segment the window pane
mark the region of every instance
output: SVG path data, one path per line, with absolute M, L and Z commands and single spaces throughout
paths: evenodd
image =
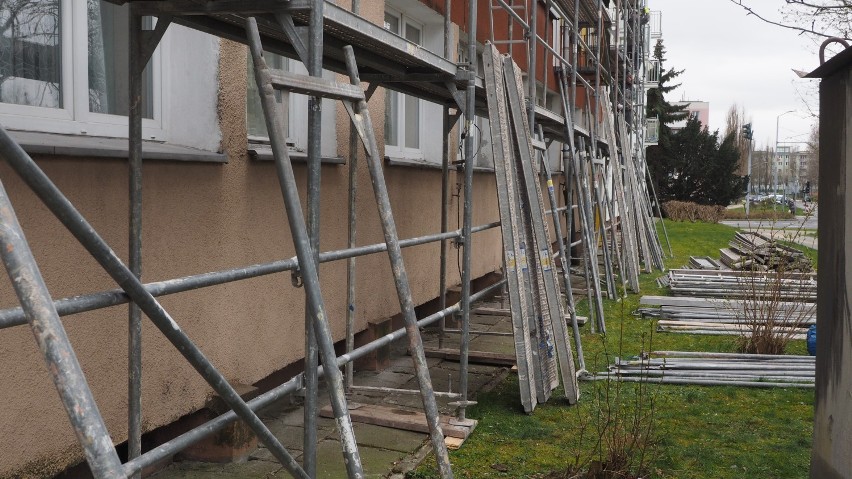
M 61 70 L 61 49 L 60 44 L 61 28 L 59 0 L 44 0 L 40 1 L 0 1 L 0 102 L 54 108 L 62 108 L 62 100 L 60 88 Z
M 408 148 L 420 148 L 419 134 L 420 130 L 420 102 L 418 98 L 406 95 L 405 96 L 405 146 Z
M 252 136 L 263 137 L 268 138 L 268 132 L 255 79 L 252 57 L 248 54 L 247 67 L 247 135 Z M 287 70 L 288 66 L 287 59 L 280 55 L 264 52 L 264 58 L 269 68 Z M 275 90 L 275 96 L 279 103 L 283 103 L 283 96 L 281 90 Z M 286 122 L 287 105 L 285 104 L 283 108 Z
M 88 84 L 89 108 L 90 112 L 124 115 L 129 115 L 128 99 L 129 91 L 129 6 L 119 6 L 100 0 L 87 0 L 88 36 Z M 149 63 L 143 73 L 142 113 L 144 118 L 153 118 L 153 110 L 152 71 Z M 154 24 L 148 16 L 145 27 L 149 28 Z
M 393 15 L 387 12 L 385 13 L 384 28 L 394 33 L 399 34 L 400 32 L 399 23 L 399 19 Z
M 398 127 L 399 117 L 399 102 L 400 94 L 392 91 L 386 90 L 385 113 L 385 145 L 398 146 L 400 141 L 398 139 L 399 135 Z
M 411 24 L 406 24 L 405 38 L 410 41 L 416 44 L 420 45 L 422 40 L 421 35 L 421 30 L 417 27 Z

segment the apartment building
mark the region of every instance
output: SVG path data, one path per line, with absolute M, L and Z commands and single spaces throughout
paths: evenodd
M 142 75 L 142 122 L 141 281 L 147 283 L 271 263 L 294 257 L 296 249 L 288 224 L 249 55 L 238 30 L 199 16 L 169 24 Z M 138 53 L 130 53 L 129 5 L 120 1 L 33 0 L 0 4 L 0 125 L 33 159 L 125 264 L 132 264 L 129 213 L 135 205 L 128 195 L 129 64 Z M 400 239 L 462 229 L 465 194 L 470 194 L 473 226 L 499 220 L 487 120 L 478 115 L 469 131 L 475 138 L 472 191 L 464 191 L 462 127 L 443 128 L 458 108 L 446 77 L 405 67 L 408 59 L 425 59 L 455 72 L 466 67 L 468 4 L 435 0 L 392 0 L 361 2 L 356 15 L 349 0 L 325 3 L 326 18 L 364 31 L 379 27 L 403 47 L 396 60 L 359 48 L 359 61 L 379 73 L 361 75 L 373 90 L 368 98 L 393 214 Z M 602 106 L 591 84 L 635 111 L 632 129 L 638 143 L 644 131 L 642 96 L 606 86 L 625 79 L 624 63 L 638 79 L 645 76 L 635 40 L 616 38 L 616 25 L 639 25 L 639 6 L 582 0 L 576 12 L 573 1 L 525 1 L 527 23 L 535 16 L 540 43 L 533 54 L 515 41 L 524 37 L 507 12 L 493 9 L 491 1 L 478 1 L 477 49 L 496 39 L 525 72 L 526 87 L 534 94 L 535 117 L 550 141 L 548 155 L 556 172 L 561 171 L 564 136 L 560 94 L 553 66 L 577 48 L 583 67 L 572 106 L 581 136 L 600 127 Z M 281 272 L 163 296 L 159 303 L 230 384 L 257 385 L 301 366 L 305 353 L 305 293 L 290 282 L 299 278 Z M 11 318 L 0 332 L 0 404 L 0 477 L 50 477 L 85 458 L 30 329 L 23 323 L 13 288 L 0 281 L 0 317 Z M 128 441 L 128 307 L 123 299 L 105 308 L 64 315 L 62 321 L 114 445 Z M 52 299 L 115 290 L 116 284 L 4 160 L 0 165 L 0 176 Z M 373 254 L 356 258 L 354 298 L 348 299 L 346 262 L 323 262 L 318 272 L 333 341 L 341 348 L 350 311 L 358 343 L 369 340 L 375 327 L 399 316 L 394 277 L 385 255 Z M 149 434 L 203 407 L 213 390 L 144 316 L 141 331 L 141 433 Z M 321 199 L 318 203 L 319 251 L 349 248 L 350 122 L 346 110 L 335 100 L 321 101 Z M 446 287 L 461 284 L 463 274 L 456 266 L 463 251 L 448 242 L 429 242 L 403 250 L 414 305 L 432 305 Z M 304 94 L 280 93 L 288 147 L 303 204 L 308 199 L 309 99 Z M 362 160 L 353 175 L 362 186 L 354 201 L 358 246 L 385 242 L 368 172 Z M 463 239 L 471 251 L 470 279 L 483 278 L 502 269 L 501 236 L 495 227 Z M 270 67 L 302 75 L 308 71 L 282 40 L 265 54 Z M 324 79 L 348 82 L 338 58 L 330 54 Z M 569 32 L 576 24 L 585 36 L 579 47 Z M 144 28 L 154 30 L 160 20 L 148 15 Z M 420 77 L 421 87 L 391 75 Z M 646 43 L 645 30 L 637 27 L 635 37 Z M 337 49 L 333 32 L 325 44 Z M 477 109 L 484 104 L 480 88 Z

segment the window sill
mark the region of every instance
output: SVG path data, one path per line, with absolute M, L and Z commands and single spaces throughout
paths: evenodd
M 386 164 L 390 166 L 400 166 L 431 170 L 441 170 L 443 165 L 431 162 L 421 159 L 400 158 L 396 157 L 386 156 L 385 159 Z M 484 167 L 474 166 L 474 173 L 494 173 L 495 170 L 491 167 Z M 460 170 L 460 168 L 456 165 L 450 164 L 449 170 Z
M 248 146 L 248 153 L 251 159 L 257 161 L 274 161 L 271 146 L 266 144 L 258 144 L 250 143 Z M 345 165 L 346 161 L 343 157 L 337 156 L 332 157 L 324 156 L 321 159 L 321 164 L 341 165 Z M 300 163 L 307 163 L 307 153 L 304 152 L 291 150 L 289 151 L 289 155 L 292 161 Z
M 127 139 L 98 137 L 22 131 L 9 131 L 10 136 L 30 155 L 47 155 L 80 157 L 129 158 L 129 144 Z M 228 163 L 228 158 L 225 154 L 206 151 L 188 147 L 158 142 L 143 140 L 143 160 L 163 160 L 197 162 Z

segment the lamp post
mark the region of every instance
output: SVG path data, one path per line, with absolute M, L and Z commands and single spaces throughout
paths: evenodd
M 780 161 L 780 155 L 778 150 L 779 144 L 779 132 L 780 118 L 785 115 L 791 113 L 795 112 L 797 110 L 790 110 L 779 114 L 776 118 L 776 131 L 775 154 L 774 176 L 773 195 L 774 195 L 777 194 L 777 189 L 778 183 L 777 179 L 778 175 L 778 164 Z M 773 196 L 773 209 L 775 209 L 776 202 Z
M 751 187 L 752 183 L 751 179 L 752 173 L 752 146 L 753 132 L 751 122 L 742 126 L 743 137 L 749 141 L 748 147 L 747 172 L 748 181 L 746 187 L 746 191 L 745 214 L 748 219 L 750 211 Z

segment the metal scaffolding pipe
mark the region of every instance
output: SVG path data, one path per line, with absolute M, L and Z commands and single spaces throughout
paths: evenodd
M 710 385 L 733 386 L 766 388 L 769 387 L 794 388 L 814 388 L 814 383 L 787 382 L 747 381 L 715 380 L 695 378 L 691 379 L 687 378 L 679 378 L 655 377 L 651 378 L 641 377 L 605 375 L 596 375 L 583 379 L 602 380 L 614 380 L 622 382 L 636 382 L 652 384 L 668 384 L 691 385 Z
M 311 324 L 315 331 L 320 355 L 324 364 L 333 364 L 335 356 L 334 347 L 318 276 L 318 266 L 309 238 L 295 182 L 295 178 L 287 150 L 286 142 L 281 137 L 283 131 L 279 106 L 275 100 L 269 72 L 264 59 L 256 21 L 253 17 L 248 19 L 246 28 L 255 69 L 255 79 L 261 95 L 261 102 L 272 146 L 278 178 L 285 205 L 286 214 L 297 255 L 306 293 L 310 306 L 308 310 L 313 316 Z M 342 373 L 336 368 L 330 368 L 327 383 L 332 408 L 340 435 L 346 469 L 350 477 L 364 477 L 356 441 L 344 394 Z
M 471 291 L 472 241 L 471 229 L 472 225 L 474 155 L 475 148 L 474 137 L 476 79 L 478 66 L 476 45 L 477 17 L 477 1 L 468 1 L 468 46 L 469 75 L 465 96 L 466 107 L 464 112 L 466 133 L 464 153 L 464 184 L 463 229 L 462 235 L 463 249 L 461 280 L 461 327 L 462 331 L 460 339 L 460 392 L 462 396 L 458 410 L 457 419 L 462 422 L 466 421 L 466 408 L 468 404 L 468 365 Z
M 449 108 L 444 106 L 443 113 L 443 130 L 442 161 L 441 204 L 441 233 L 443 233 L 448 229 L 449 207 L 449 151 L 450 145 L 449 141 L 450 127 Z M 446 240 L 440 240 L 440 246 L 439 269 L 439 305 L 441 309 L 446 308 L 447 280 L 447 245 Z M 446 327 L 446 320 L 442 319 L 439 325 L 439 333 L 438 342 L 439 348 L 443 348 L 444 338 L 444 331 Z M 447 54 L 448 46 L 445 51 Z
M 386 394 L 400 394 L 417 395 L 421 394 L 420 389 L 408 389 L 384 387 L 364 386 L 353 386 L 353 391 L 364 392 L 376 392 Z M 434 395 L 437 397 L 456 399 L 462 396 L 458 393 L 434 391 Z
M 353 123 L 360 120 L 367 154 L 367 163 L 377 204 L 400 307 L 406 326 L 410 352 L 421 393 L 433 449 L 442 478 L 451 479 L 453 475 L 443 434 L 440 424 L 440 419 L 419 330 L 409 282 L 402 255 L 382 166 L 382 159 L 379 155 L 370 113 L 365 100 L 359 100 L 354 106 Z M 343 48 L 348 74 L 353 85 L 360 86 L 360 82 L 353 48 L 348 45 Z M 465 231 L 470 237 L 470 225 Z
M 142 27 L 143 17 L 135 13 L 135 9 L 131 6 L 129 18 L 129 93 L 128 133 L 129 199 L 128 266 L 132 274 L 141 280 L 142 266 L 142 137 L 142 73 L 145 67 L 142 52 Z M 142 321 L 140 308 L 134 303 L 130 303 L 128 311 L 128 458 L 132 459 L 141 455 L 142 417 L 141 398 L 142 382 Z M 134 474 L 133 479 L 141 478 L 141 474 Z
M 223 399 L 248 425 L 279 461 L 296 477 L 307 477 L 298 464 L 262 422 L 246 405 L 239 395 L 152 295 L 145 290 L 141 283 L 115 254 L 94 229 L 33 161 L 25 151 L 0 127 L 0 154 L 48 208 L 65 226 L 101 266 L 122 288 L 193 367 Z
M 303 412 L 303 457 L 302 461 L 305 472 L 312 478 L 316 478 L 317 472 L 318 418 L 319 414 L 318 397 L 319 386 L 316 371 L 319 359 L 317 338 L 312 326 L 314 313 L 310 299 L 305 297 L 305 398 Z M 322 98 L 315 94 L 308 97 L 307 128 L 308 132 L 307 153 L 307 202 L 306 220 L 307 230 L 317 274 L 319 274 L 320 226 L 322 109 Z M 308 58 L 304 60 L 308 75 L 317 78 L 322 78 L 323 36 L 323 16 L 324 0 L 312 1 L 308 24 Z M 360 473 L 346 466 L 350 476 Z
M 123 466 L 128 474 L 142 469 L 163 460 L 210 435 L 220 430 L 238 418 L 234 411 L 229 411 L 147 452 L 138 458 L 128 462 Z M 247 403 L 252 410 L 257 411 L 302 388 L 302 374 L 255 398 Z M 405 328 L 401 328 L 386 335 L 357 348 L 350 354 L 346 354 L 337 358 L 338 367 L 358 359 L 405 336 L 406 332 Z M 454 314 L 460 310 L 460 302 L 418 321 L 418 327 L 426 327 L 447 316 Z M 493 293 L 505 284 L 505 279 L 472 295 L 471 300 L 476 301 L 484 298 Z M 318 369 L 318 375 L 322 377 L 325 369 L 321 365 Z
M 157 282 L 144 284 L 143 287 L 154 297 L 178 293 L 266 275 L 299 269 L 298 259 L 294 257 L 289 259 L 214 272 L 200 274 Z M 131 300 L 121 288 L 106 291 L 60 299 L 54 302 L 59 315 L 65 316 L 127 303 Z M 322 263 L 382 252 L 386 250 L 385 242 L 372 245 L 320 253 L 320 262 Z M 0 310 L 0 329 L 26 324 L 26 316 L 20 307 Z M 400 241 L 400 246 L 404 248 L 457 237 L 461 234 L 460 229 L 442 234 L 434 234 Z M 499 222 L 474 227 L 473 233 L 487 230 L 499 226 Z

